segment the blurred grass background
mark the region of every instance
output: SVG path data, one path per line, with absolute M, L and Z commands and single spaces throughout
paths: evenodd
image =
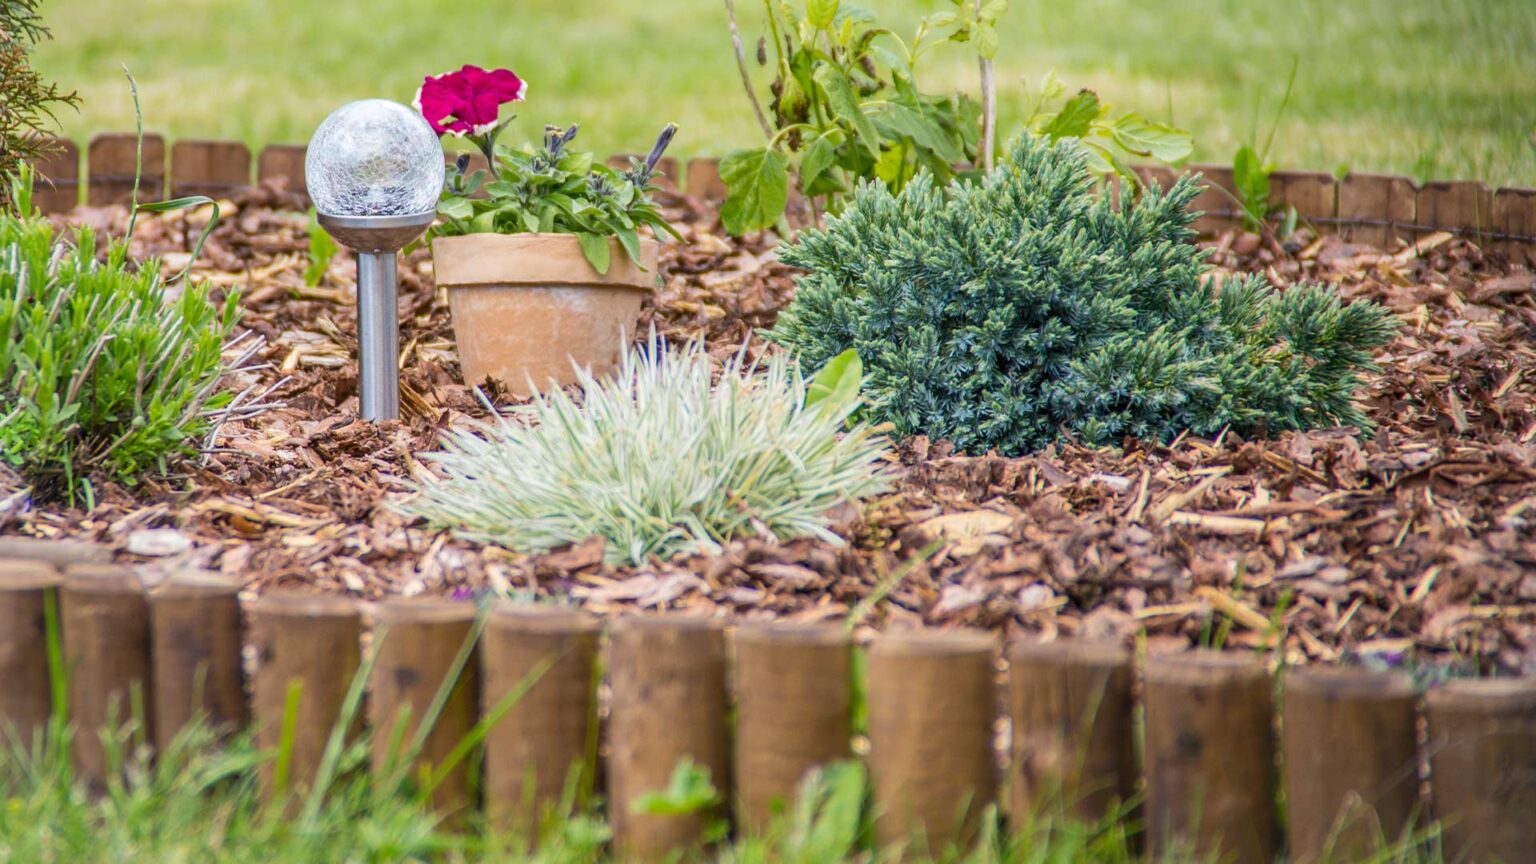
M 120 67 L 126 63 L 140 83 L 146 127 L 176 137 L 237 138 L 251 145 L 303 141 L 331 108 L 351 99 L 380 95 L 409 103 L 421 78 L 470 62 L 511 68 L 530 82 L 529 97 L 506 141 L 536 138 L 545 123 L 581 122 L 585 146 L 599 152 L 645 150 L 665 121 L 681 123 L 677 155 L 717 155 L 760 138 L 736 74 L 721 0 L 48 0 L 43 11 L 56 39 L 39 50 L 37 67 L 85 98 L 81 110 L 60 116 L 64 133 L 82 140 L 97 132 L 132 130 L 132 107 Z M 1282 167 L 1403 173 L 1421 179 L 1482 179 L 1494 184 L 1536 186 L 1536 0 L 1013 0 L 1002 26 L 999 77 L 1003 133 L 1011 132 L 1041 76 L 1053 68 L 1070 87 L 1092 87 L 1118 108 L 1177 123 L 1196 136 L 1196 161 L 1226 162 L 1257 125 L 1261 139 L 1280 101 L 1293 58 L 1300 59 L 1295 91 L 1271 156 Z M 926 90 L 977 86 L 974 58 L 957 45 L 931 54 L 923 84 Z M 863 0 L 907 39 L 919 15 L 949 6 L 948 0 Z M 761 0 L 736 0 L 747 40 L 763 32 Z

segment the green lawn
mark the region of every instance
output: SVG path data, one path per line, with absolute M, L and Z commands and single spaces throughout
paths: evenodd
M 346 100 L 374 95 L 409 101 L 421 77 L 470 62 L 511 67 L 531 83 L 521 132 L 532 137 L 545 122 L 582 122 L 587 146 L 600 151 L 643 149 L 665 121 L 681 123 L 680 155 L 716 155 L 757 135 L 735 73 L 721 0 L 50 0 L 44 6 L 57 40 L 40 51 L 39 67 L 85 97 L 81 112 L 63 117 L 64 131 L 74 136 L 131 128 L 133 114 L 119 66 L 126 63 L 140 81 L 147 127 L 186 137 L 236 137 L 253 144 L 303 140 L 329 109 Z M 1277 105 L 1293 56 L 1301 61 L 1296 92 L 1275 144 L 1276 161 L 1292 167 L 1389 171 L 1427 179 L 1478 178 L 1497 184 L 1536 186 L 1536 13 L 1531 0 L 1286 0 L 1015 0 L 1004 21 L 1000 71 L 1004 132 L 1026 101 L 1025 85 L 1054 67 L 1069 84 L 1093 87 L 1119 107 L 1174 121 L 1195 133 L 1198 159 L 1223 161 Z M 926 86 L 976 86 L 973 62 L 958 50 L 934 59 Z M 863 0 L 906 32 L 920 13 L 948 5 L 947 0 Z M 762 6 L 755 0 L 737 0 L 750 39 L 760 31 Z

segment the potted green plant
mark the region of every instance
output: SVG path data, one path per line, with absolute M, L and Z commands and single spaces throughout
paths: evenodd
M 511 118 L 499 119 L 501 105 L 523 100 L 527 86 L 511 72 L 467 66 L 457 72 L 425 79 L 416 106 L 438 133 L 467 137 L 485 156 L 489 167 L 471 172 L 469 154 L 461 155 L 450 170 L 438 211 L 440 218 L 430 233 L 436 281 L 446 289 L 465 381 L 474 385 L 492 377 L 517 394 L 575 382 L 578 366 L 600 376 L 615 367 L 637 325 L 642 301 L 656 281 L 659 234 L 677 235 L 650 197 L 655 168 L 677 128 L 668 124 L 648 157 L 619 172 L 570 147 L 578 127 L 547 127 L 542 143 L 514 149 L 496 145 Z

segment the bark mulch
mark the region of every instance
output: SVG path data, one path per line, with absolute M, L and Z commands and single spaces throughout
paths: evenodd
M 1234 230 L 1206 243 L 1219 269 L 1261 272 L 1278 288 L 1310 279 L 1389 304 L 1407 323 L 1364 392 L 1377 435 L 1342 428 L 1250 440 L 1233 434 L 1097 451 L 1066 444 L 1026 458 L 954 454 L 946 443 L 919 438 L 897 445 L 904 477 L 891 495 L 839 515 L 837 529 L 850 543 L 741 541 L 723 553 L 635 569 L 605 566 L 598 541 L 534 557 L 465 543 L 414 525 L 387 507 L 443 429 L 485 411 L 459 380 L 447 304 L 433 287 L 427 251 L 415 250 L 400 269 L 404 420 L 377 426 L 357 420 L 353 260 L 340 254 L 319 288 L 305 288 L 306 220 L 281 188 L 267 185 L 233 201 L 197 267 L 198 276 L 244 292 L 244 326 L 265 338 L 264 368 L 239 374 L 231 386 L 269 389 L 282 406 L 223 428 L 206 463 L 132 489 L 105 487 L 91 513 L 32 506 L 0 491 L 0 532 L 100 540 L 153 575 L 204 567 L 240 577 L 255 591 L 296 587 L 364 596 L 498 593 L 568 599 L 603 615 L 635 608 L 808 621 L 863 615 L 864 627 L 969 625 L 1012 631 L 1145 640 L 1149 650 L 1180 650 L 1196 644 L 1282 649 L 1290 661 L 1357 659 L 1536 670 L 1536 273 L 1444 233 L 1387 251 L 1301 230 L 1287 245 Z M 793 294 L 793 270 L 775 260 L 772 237 L 726 238 L 709 207 L 677 197 L 669 210 L 690 243 L 664 253 L 665 285 L 645 311 L 646 322 L 674 340 L 702 336 L 721 356 L 751 343 Z M 135 250 L 162 255 L 168 273 L 184 265 L 198 222 L 172 214 L 141 219 Z M 126 216 L 121 209 L 79 210 L 69 218 L 121 232 Z

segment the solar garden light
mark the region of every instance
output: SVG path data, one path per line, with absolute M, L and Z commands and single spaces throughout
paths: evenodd
M 306 148 L 305 181 L 321 225 L 337 240 L 358 254 L 359 399 L 362 418 L 373 421 L 399 418 L 397 284 L 396 252 L 419 237 L 432 222 L 445 179 L 445 165 L 438 137 L 419 113 L 390 100 L 370 99 L 348 103 L 330 114 L 317 129 Z

